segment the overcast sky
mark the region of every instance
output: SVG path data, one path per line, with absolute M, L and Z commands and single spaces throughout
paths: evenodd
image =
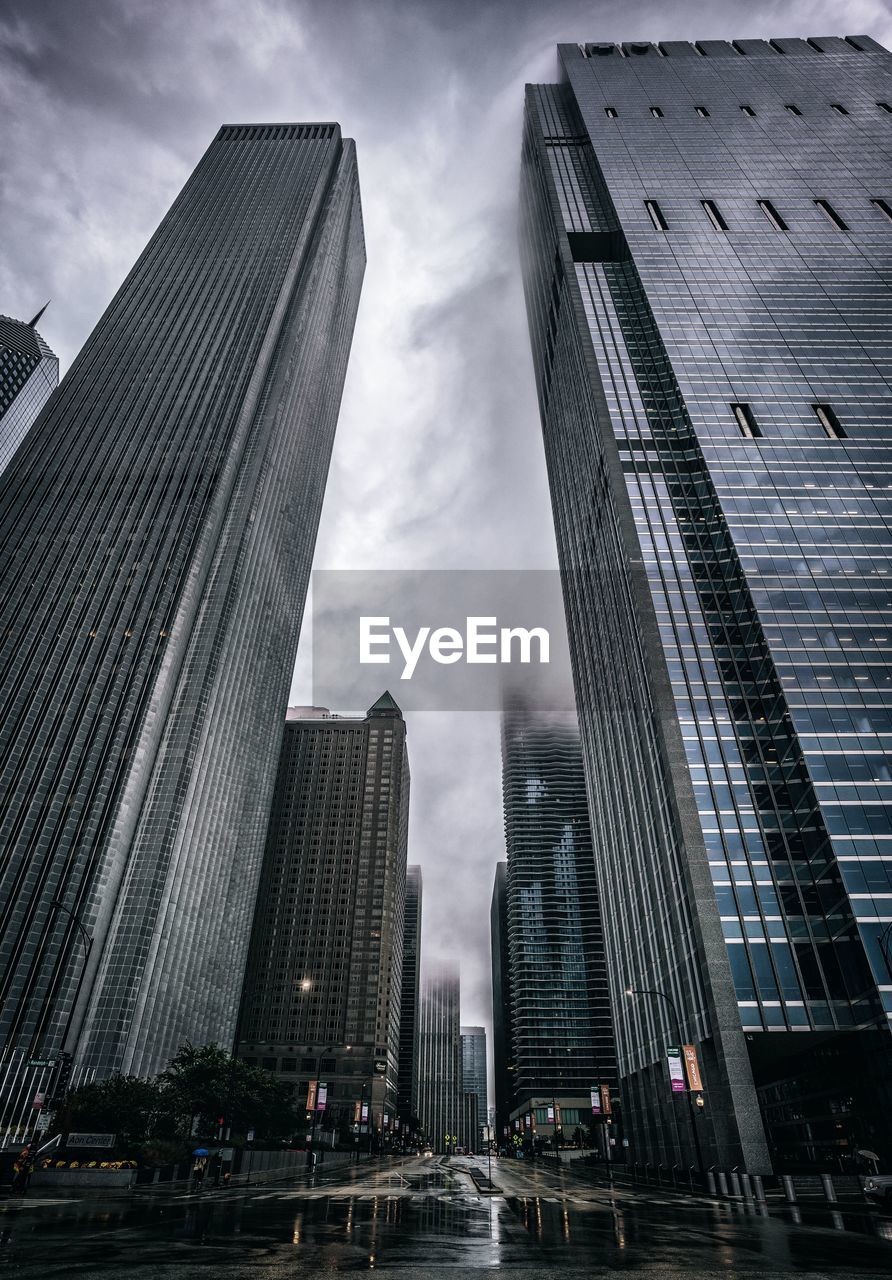
M 222 122 L 336 120 L 357 142 L 368 264 L 315 561 L 318 568 L 550 568 L 556 562 L 516 247 L 516 207 L 524 82 L 554 80 L 558 41 L 714 38 L 867 33 L 890 45 L 892 16 L 883 0 L 840 2 L 636 2 L 375 0 L 0 0 L 0 312 L 26 318 L 53 299 L 40 330 L 67 367 Z M 422 864 L 425 882 L 423 947 L 428 958 L 461 957 L 464 1021 L 490 1024 L 489 907 L 495 861 L 503 856 L 498 719 L 491 713 L 428 713 L 409 717 L 412 800 L 410 860 Z M 303 646 L 291 701 L 312 697 Z

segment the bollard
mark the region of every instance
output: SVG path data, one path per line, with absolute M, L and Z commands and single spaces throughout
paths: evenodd
M 781 1175 L 781 1181 L 786 1199 L 791 1204 L 796 1204 L 796 1194 L 792 1178 L 788 1175 Z
M 735 1168 L 731 1170 L 729 1174 L 732 1194 L 739 1199 L 742 1195 L 739 1177 Z
M 828 1203 L 837 1203 L 837 1198 L 831 1174 L 821 1174 L 820 1176 L 825 1198 Z
M 724 1171 L 719 1171 L 718 1175 L 719 1191 L 721 1195 L 726 1197 L 729 1194 L 727 1178 Z
M 715 1196 L 717 1192 L 716 1180 L 715 1175 L 714 1168 L 711 1167 L 707 1172 L 706 1176 L 707 1180 L 707 1188 L 710 1195 Z
M 753 1198 L 750 1176 L 745 1172 L 740 1175 L 743 1197 L 748 1202 L 752 1202 Z
M 756 1203 L 763 1204 L 767 1203 L 762 1176 L 760 1175 L 753 1175 L 753 1184 Z

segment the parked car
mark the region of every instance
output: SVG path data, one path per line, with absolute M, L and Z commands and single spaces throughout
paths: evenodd
M 880 1202 L 887 1206 L 892 1207 L 892 1174 L 874 1174 L 867 1177 L 864 1182 L 864 1193 L 867 1198 Z

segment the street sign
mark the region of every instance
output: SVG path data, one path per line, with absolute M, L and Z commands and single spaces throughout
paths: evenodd
M 374 1069 L 377 1074 L 386 1074 L 387 1068 L 387 1062 L 384 1060 L 376 1060 L 374 1064 Z
M 116 1134 L 112 1133 L 73 1132 L 67 1135 L 65 1142 L 66 1147 L 109 1148 L 115 1145 Z
M 687 1043 L 683 1048 L 684 1059 L 689 1089 L 693 1092 L 701 1092 L 704 1087 L 700 1071 L 696 1047 Z
M 50 1057 L 46 1058 L 37 1058 L 29 1060 L 29 1067 L 36 1068 L 55 1068 L 58 1064 L 58 1059 Z
M 671 1091 L 674 1093 L 686 1091 L 686 1085 L 684 1069 L 680 1048 L 674 1046 L 667 1049 L 667 1056 L 669 1068 Z

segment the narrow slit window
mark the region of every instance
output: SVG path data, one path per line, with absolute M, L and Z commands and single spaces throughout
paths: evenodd
M 812 407 L 824 431 L 828 438 L 837 440 L 847 438 L 846 433 L 831 406 L 827 404 L 814 404 Z
M 663 118 L 663 112 L 661 108 L 657 106 L 651 106 L 650 111 L 651 115 L 656 118 Z
M 757 203 L 775 230 L 782 231 L 788 231 L 788 225 L 775 208 L 770 200 L 764 199 L 759 199 Z
M 761 437 L 762 433 L 759 428 L 750 405 L 746 403 L 732 403 L 731 408 L 742 436 L 751 439 Z
M 756 113 L 754 109 L 750 105 L 746 104 L 741 104 L 740 108 L 741 112 L 750 117 L 755 117 Z
M 878 101 L 876 105 L 882 110 L 888 114 L 892 114 L 892 106 L 888 102 L 882 101 Z
M 837 228 L 841 230 L 849 230 L 848 226 L 842 218 L 828 201 L 824 199 L 815 199 L 814 203 Z
M 605 109 L 605 113 L 608 118 L 613 119 L 618 118 L 618 112 L 616 108 L 612 106 L 606 106 Z
M 724 231 L 728 231 L 728 225 L 716 203 L 712 200 L 707 199 L 700 201 L 710 221 L 716 230 Z
M 695 108 L 697 115 L 702 118 L 707 118 L 711 115 L 708 109 L 703 106 L 698 105 Z
M 892 221 L 892 206 L 885 200 L 881 198 L 871 198 L 871 204 L 884 214 L 889 221 Z
M 656 200 L 647 199 L 644 203 L 654 229 L 661 231 L 668 231 L 668 224 L 664 216 L 660 206 Z
M 795 104 L 789 103 L 785 105 L 785 109 L 790 113 L 796 116 L 801 116 L 802 114 L 801 110 Z
M 831 103 L 831 108 L 837 113 L 843 115 L 849 114 L 846 108 L 842 104 L 836 103 Z

